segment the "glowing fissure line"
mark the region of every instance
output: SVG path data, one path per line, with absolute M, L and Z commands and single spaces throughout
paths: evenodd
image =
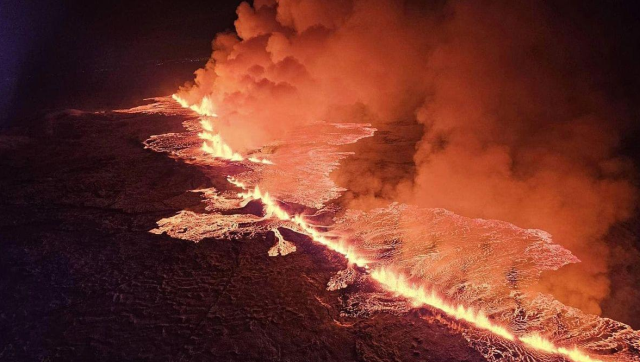
M 203 131 L 198 133 L 198 137 L 202 139 L 203 143 L 201 149 L 205 152 L 212 155 L 213 157 L 236 162 L 244 161 L 245 157 L 233 151 L 231 147 L 225 143 L 220 134 L 214 131 L 214 127 L 210 120 L 203 117 L 217 117 L 217 115 L 213 110 L 213 105 L 209 97 L 204 97 L 199 105 L 190 105 L 187 101 L 173 93 L 172 98 L 178 102 L 181 106 L 192 110 L 204 118 L 199 119 Z M 253 163 L 268 164 L 274 164 L 270 161 L 265 159 L 259 159 L 255 157 L 249 157 L 245 159 Z
M 423 288 L 410 283 L 402 274 L 398 274 L 381 268 L 371 272 L 371 277 L 389 289 L 406 298 L 413 302 L 414 306 L 428 305 L 436 308 L 457 319 L 466 321 L 482 329 L 487 330 L 508 340 L 515 340 L 515 336 L 504 328 L 500 326 L 492 324 L 488 317 L 482 312 L 476 312 L 470 308 L 466 308 L 462 305 L 454 306 L 449 304 L 445 301 L 432 290 L 428 292 Z
M 582 352 L 575 347 L 571 349 L 556 346 L 550 341 L 537 334 L 530 334 L 519 338 L 520 341 L 534 349 L 551 353 L 563 355 L 576 362 L 603 362 L 600 360 L 592 358 Z
M 207 153 L 211 154 L 215 157 L 233 161 L 243 161 L 244 158 L 239 154 L 234 152 L 222 139 L 220 135 L 213 132 L 213 128 L 210 122 L 205 119 L 201 119 L 200 121 L 203 131 L 197 134 L 199 137 L 204 140 L 201 149 Z
M 425 305 L 435 308 L 456 319 L 465 321 L 480 329 L 486 330 L 505 339 L 513 341 L 518 340 L 533 349 L 545 352 L 563 355 L 577 362 L 602 362 L 583 353 L 576 348 L 570 349 L 555 346 L 552 342 L 535 333 L 526 336 L 516 337 L 505 328 L 492 323 L 488 317 L 481 311 L 475 311 L 462 305 L 453 305 L 448 303 L 433 290 L 427 292 L 423 287 L 410 283 L 406 277 L 400 274 L 384 268 L 370 269 L 370 262 L 356 254 L 353 248 L 348 246 L 342 241 L 335 241 L 327 238 L 316 230 L 299 215 L 291 216 L 277 204 L 268 192 L 262 192 L 258 185 L 251 191 L 247 191 L 247 186 L 229 176 L 228 181 L 232 184 L 246 191 L 238 194 L 239 197 L 261 201 L 265 207 L 265 218 L 274 217 L 283 221 L 291 221 L 315 241 L 324 245 L 330 249 L 343 255 L 351 262 L 370 271 L 371 277 L 387 289 L 411 301 L 415 307 Z
M 180 104 L 183 108 L 187 108 L 192 110 L 201 115 L 211 117 L 217 117 L 217 115 L 213 109 L 213 103 L 209 97 L 205 96 L 199 104 L 191 104 L 187 101 L 176 94 L 172 94 L 172 98 Z
M 228 181 L 235 186 L 245 191 L 237 194 L 245 200 L 257 200 L 262 202 L 265 208 L 265 218 L 274 217 L 280 220 L 292 222 L 299 227 L 301 231 L 309 236 L 315 241 L 338 253 L 342 254 L 351 263 L 369 270 L 371 277 L 388 290 L 411 301 L 415 307 L 425 305 L 435 308 L 456 319 L 465 321 L 480 329 L 486 330 L 496 335 L 511 341 L 519 341 L 533 349 L 547 353 L 563 355 L 576 362 L 604 362 L 592 358 L 575 348 L 570 349 L 556 346 L 549 340 L 537 334 L 533 334 L 517 337 L 503 327 L 492 323 L 488 317 L 481 311 L 475 311 L 462 305 L 453 305 L 448 303 L 433 290 L 427 292 L 424 287 L 413 284 L 404 275 L 385 268 L 371 269 L 371 262 L 356 254 L 354 248 L 349 246 L 341 239 L 337 241 L 327 238 L 305 221 L 301 215 L 290 216 L 267 192 L 262 192 L 258 185 L 250 192 L 246 184 L 227 176 Z M 229 160 L 234 161 L 233 157 L 243 157 L 233 152 L 220 138 L 221 148 L 225 155 L 230 155 Z M 179 102 L 182 106 L 200 113 L 197 109 L 201 109 L 205 103 L 204 98 L 201 106 L 190 106 L 174 94 L 173 98 Z M 213 129 L 210 123 L 205 123 L 203 119 L 201 123 L 205 132 L 211 133 Z
M 257 185 L 251 192 L 242 192 L 238 194 L 239 197 L 261 201 L 265 207 L 265 218 L 274 217 L 280 220 L 293 222 L 304 233 L 308 235 L 315 241 L 325 246 L 331 250 L 335 251 L 343 255 L 351 262 L 361 267 L 368 267 L 369 262 L 355 253 L 354 248 L 347 245 L 342 240 L 336 241 L 330 239 L 322 235 L 310 225 L 299 215 L 291 216 L 277 204 L 275 200 L 270 196 L 268 192 L 263 193 Z M 232 184 L 247 191 L 246 185 L 228 176 L 228 181 Z

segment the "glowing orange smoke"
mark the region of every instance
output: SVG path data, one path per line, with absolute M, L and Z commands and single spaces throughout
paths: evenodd
M 268 192 L 263 192 L 258 185 L 251 190 L 248 186 L 232 177 L 227 177 L 227 181 L 244 191 L 237 194 L 245 200 L 256 200 L 261 202 L 265 208 L 264 218 L 275 218 L 279 220 L 292 222 L 298 227 L 299 231 L 309 236 L 315 241 L 338 253 L 342 254 L 350 262 L 369 271 L 371 277 L 387 290 L 407 299 L 415 306 L 426 305 L 437 309 L 458 320 L 464 321 L 480 329 L 488 331 L 495 335 L 511 341 L 519 341 L 530 348 L 547 353 L 563 355 L 576 362 L 604 362 L 592 358 L 575 348 L 569 349 L 555 345 L 550 341 L 537 334 L 531 334 L 517 337 L 504 327 L 494 323 L 481 311 L 477 311 L 459 304 L 453 305 L 437 294 L 434 290 L 413 284 L 403 275 L 392 270 L 381 267 L 376 268 L 370 261 L 360 255 L 342 239 L 329 238 L 309 224 L 301 215 L 291 215 L 285 210 L 272 198 Z M 201 124 L 203 130 L 198 136 L 204 140 L 202 149 L 215 157 L 233 161 L 242 161 L 246 159 L 231 149 L 214 130 L 211 122 L 203 118 Z M 195 106 L 189 104 L 175 94 L 173 98 L 183 106 L 193 110 L 202 116 L 215 117 L 213 106 L 208 98 L 199 105 Z M 277 229 L 273 231 L 279 243 L 284 239 Z M 267 160 L 247 159 L 253 162 L 269 164 Z

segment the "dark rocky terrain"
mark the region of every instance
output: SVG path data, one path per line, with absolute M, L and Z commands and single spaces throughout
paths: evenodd
M 440 322 L 428 322 L 430 311 L 418 310 L 402 315 L 378 313 L 366 318 L 341 317 L 343 291 L 326 291 L 327 280 L 346 265 L 344 259 L 307 240 L 298 240 L 298 252 L 274 259 L 266 254 L 274 242 L 268 238 L 238 241 L 205 240 L 197 244 L 149 233 L 156 221 L 183 209 L 199 207 L 200 197 L 188 190 L 210 186 L 210 181 L 198 169 L 143 148 L 142 142 L 152 134 L 183 131 L 180 118 L 65 112 L 38 118 L 0 134 L 0 361 L 411 361 L 483 361 L 461 335 Z

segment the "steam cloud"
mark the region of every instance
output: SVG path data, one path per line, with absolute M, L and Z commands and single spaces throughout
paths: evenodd
M 206 67 L 197 71 L 194 83 L 181 88 L 181 96 L 195 104 L 208 97 L 219 116 L 218 130 L 231 147 L 242 152 L 265 145 L 304 123 L 320 120 L 339 121 L 364 121 L 393 130 L 398 121 L 418 122 L 422 131 L 409 167 L 390 175 L 376 163 L 375 155 L 365 162 L 346 164 L 335 177 L 352 190 L 348 199 L 351 207 L 370 207 L 384 200 L 396 200 L 426 207 L 442 207 L 466 216 L 505 220 L 524 228 L 541 228 L 584 261 L 544 276 L 539 287 L 562 301 L 591 313 L 600 314 L 599 302 L 609 294 L 609 250 L 602 239 L 613 224 L 631 217 L 636 198 L 631 164 L 616 153 L 627 123 L 620 107 L 598 87 L 602 79 L 591 42 L 577 35 L 577 30 L 556 17 L 550 7 L 541 3 L 502 1 L 455 1 L 426 4 L 385 0 L 256 0 L 253 6 L 243 2 L 237 9 L 236 33 L 221 34 L 213 41 L 213 55 Z

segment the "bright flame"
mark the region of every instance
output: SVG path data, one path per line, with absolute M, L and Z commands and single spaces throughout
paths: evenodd
M 266 159 L 259 159 L 255 157 L 249 157 L 248 160 L 255 163 L 259 163 L 273 165 L 273 162 L 270 161 Z
M 426 305 L 436 308 L 457 319 L 466 321 L 481 329 L 487 330 L 508 340 L 515 340 L 515 336 L 502 327 L 494 324 L 481 311 L 477 312 L 470 308 L 467 308 L 461 305 L 456 306 L 449 304 L 432 290 L 429 292 L 425 291 L 423 287 L 418 287 L 410 283 L 402 274 L 398 274 L 382 268 L 371 272 L 371 277 L 377 281 L 388 289 L 412 301 L 415 306 Z
M 202 150 L 214 156 L 214 157 L 232 161 L 243 161 L 244 158 L 239 154 L 234 152 L 222 139 L 220 135 L 213 132 L 213 127 L 210 121 L 205 119 L 201 119 L 200 121 L 203 131 L 197 134 L 203 140 Z
M 453 305 L 448 303 L 433 290 L 427 292 L 424 287 L 411 284 L 404 275 L 392 271 L 384 268 L 379 268 L 370 271 L 370 276 L 388 290 L 411 301 L 416 306 L 426 305 L 440 310 L 446 314 L 456 319 L 465 321 L 480 329 L 486 330 L 496 335 L 511 341 L 517 340 L 533 349 L 547 353 L 563 355 L 576 362 L 604 362 L 592 358 L 575 348 L 571 349 L 556 346 L 550 341 L 536 334 L 517 337 L 503 327 L 493 323 L 482 311 L 476 311 L 461 305 Z M 325 246 L 329 249 L 345 256 L 348 261 L 360 267 L 369 269 L 370 262 L 355 252 L 354 248 L 347 245 L 342 239 L 336 240 L 327 237 L 317 230 L 300 215 L 291 216 L 266 192 L 262 192 L 258 185 L 250 192 L 247 185 L 229 176 L 228 181 L 235 186 L 245 191 L 237 194 L 245 200 L 258 200 L 262 202 L 265 208 L 265 218 L 275 217 L 280 220 L 293 222 L 304 233 L 308 235 L 315 241 Z M 214 130 L 212 123 L 205 119 L 201 119 L 202 132 L 197 135 L 204 140 L 202 149 L 216 157 L 234 161 L 243 161 L 243 157 L 231 149 Z M 191 109 L 203 116 L 216 117 L 211 100 L 205 96 L 199 105 L 190 105 L 185 100 L 174 94 L 173 98 L 184 107 Z M 258 163 L 271 164 L 269 160 L 261 160 L 251 157 L 249 161 Z M 275 238 L 281 237 L 278 232 Z
M 202 132 L 198 133 L 198 137 L 204 140 L 201 149 L 215 158 L 238 162 L 246 160 L 243 156 L 233 151 L 229 145 L 225 143 L 220 134 L 214 131 L 213 125 L 209 119 L 201 118 L 200 123 L 202 128 Z M 214 110 L 214 106 L 210 98 L 205 96 L 199 104 L 189 104 L 187 101 L 176 94 L 172 94 L 172 98 L 180 104 L 183 108 L 187 108 L 192 110 L 203 117 L 218 117 Z M 273 164 L 271 161 L 264 159 L 259 159 L 255 157 L 250 157 L 246 159 L 252 163 Z
M 300 215 L 291 216 L 285 210 L 280 207 L 274 199 L 270 196 L 268 192 L 263 193 L 257 185 L 252 191 L 238 193 L 239 197 L 261 201 L 265 207 L 265 218 L 274 217 L 283 221 L 291 221 L 300 228 L 302 232 L 310 236 L 315 241 L 325 246 L 331 250 L 339 253 L 345 256 L 349 262 L 361 267 L 367 267 L 369 262 L 365 259 L 359 256 L 354 252 L 353 247 L 348 246 L 343 240 L 333 240 L 324 236 L 316 230 Z M 229 182 L 238 187 L 247 190 L 246 186 L 240 182 L 232 178 L 228 178 Z
M 208 96 L 204 96 L 199 104 L 191 104 L 176 94 L 172 94 L 172 98 L 178 102 L 182 107 L 190 109 L 201 115 L 205 116 L 214 117 L 218 117 L 214 110 L 214 106 L 212 101 Z
M 476 311 L 461 305 L 453 305 L 448 303 L 433 290 L 428 292 L 423 288 L 410 283 L 405 276 L 383 268 L 371 270 L 370 276 L 387 289 L 409 300 L 416 306 L 426 305 L 435 308 L 456 319 L 465 321 L 480 329 L 486 330 L 505 339 L 513 341 L 518 340 L 532 348 L 544 352 L 564 355 L 577 362 L 603 362 L 592 358 L 583 353 L 576 348 L 570 349 L 555 346 L 552 342 L 535 335 L 516 337 L 505 328 L 491 322 L 489 318 L 481 311 Z M 273 217 L 285 221 L 292 221 L 305 233 L 315 241 L 345 256 L 347 260 L 357 265 L 368 269 L 370 262 L 355 253 L 353 249 L 340 240 L 336 241 L 325 237 L 322 233 L 316 230 L 299 215 L 291 216 L 277 204 L 268 192 L 263 193 L 257 185 L 252 192 L 242 192 L 237 195 L 246 199 L 260 200 L 265 207 L 265 218 Z M 229 182 L 236 186 L 246 190 L 246 185 L 232 178 L 228 178 Z
M 533 349 L 555 354 L 560 354 L 566 356 L 572 360 L 578 362 L 603 362 L 599 360 L 594 359 L 583 353 L 576 348 L 569 349 L 562 347 L 557 347 L 550 341 L 537 334 L 532 334 L 525 336 L 521 336 L 519 340 Z

